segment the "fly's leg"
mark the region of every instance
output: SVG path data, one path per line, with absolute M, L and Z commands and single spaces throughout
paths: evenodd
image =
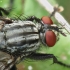
M 52 54 L 45 54 L 37 53 L 33 53 L 28 56 L 26 57 L 28 58 L 36 60 L 42 60 L 49 59 L 53 58 L 53 64 L 56 63 L 63 66 L 68 67 L 70 68 L 70 65 L 68 65 L 60 61 Z
M 7 15 L 9 14 L 9 12 L 3 8 L 0 7 L 0 16 L 4 16 L 2 14 L 2 12 Z

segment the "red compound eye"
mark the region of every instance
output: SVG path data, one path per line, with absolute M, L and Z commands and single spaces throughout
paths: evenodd
M 56 41 L 56 36 L 54 32 L 50 30 L 48 31 L 46 31 L 45 36 L 46 39 L 45 39 L 47 46 L 51 47 L 55 45 Z
M 53 24 L 53 22 L 50 17 L 44 16 L 40 19 L 44 22 L 43 23 L 51 25 Z

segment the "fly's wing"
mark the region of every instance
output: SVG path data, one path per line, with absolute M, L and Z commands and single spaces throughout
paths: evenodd
M 0 70 L 10 70 L 14 64 L 13 61 L 14 63 L 14 57 L 4 52 L 0 51 Z

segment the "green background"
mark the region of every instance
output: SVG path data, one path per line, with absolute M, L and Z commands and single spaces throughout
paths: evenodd
M 49 13 L 40 5 L 38 4 L 36 0 L 24 0 L 26 1 L 22 0 L 14 0 L 13 9 L 10 13 L 9 17 L 12 18 L 17 15 L 17 16 L 21 15 L 28 16 L 32 16 L 33 15 L 39 18 L 42 18 L 40 17 L 47 15 L 45 16 L 49 16 Z M 60 39 L 56 44 L 55 46 L 51 48 L 47 48 L 43 46 L 41 47 L 39 52 L 48 53 L 53 54 L 61 61 L 67 64 L 70 64 L 70 35 L 68 34 L 67 33 L 67 37 L 65 37 L 61 35 L 60 34 Z M 20 64 L 24 64 L 23 65 L 24 70 L 28 70 L 28 66 L 32 66 L 33 69 L 31 70 L 70 70 L 70 68 L 64 67 L 57 64 L 52 64 L 52 59 L 50 60 L 36 61 L 28 60 L 27 59 L 23 60 Z M 53 5 L 59 4 L 57 5 L 62 6 L 64 7 L 64 11 L 61 13 L 68 22 L 70 23 L 70 0 L 47 0 Z M 0 0 L 0 7 L 6 8 L 7 6 L 8 8 L 9 2 L 8 4 L 9 0 Z M 57 23 L 56 19 L 52 18 L 55 25 Z

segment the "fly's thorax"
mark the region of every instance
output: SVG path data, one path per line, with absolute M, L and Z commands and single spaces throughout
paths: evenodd
M 36 26 L 33 22 L 29 21 L 14 21 L 13 23 L 9 24 L 5 24 L 1 31 L 0 30 L 1 37 L 0 35 L 1 39 L 0 43 L 1 45 L 2 43 L 1 48 L 4 47 L 2 48 L 7 48 L 7 50 L 11 50 L 11 52 L 15 52 L 15 51 L 19 52 L 16 50 L 20 50 L 20 52 L 27 52 L 36 51 L 34 50 L 38 49 L 39 43 L 39 37 L 38 30 Z M 4 40 L 4 44 L 3 42 Z

